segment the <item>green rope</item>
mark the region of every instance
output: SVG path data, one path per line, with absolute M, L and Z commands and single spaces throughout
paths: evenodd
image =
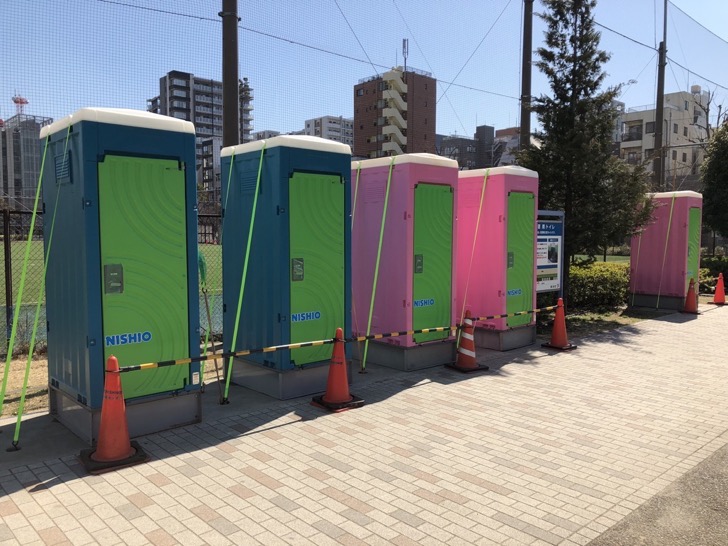
M 382 246 L 386 220 L 391 182 L 393 168 L 396 156 L 392 156 L 389 168 L 382 216 L 380 228 L 380 233 L 377 252 L 370 305 L 368 317 L 366 335 L 369 336 L 371 332 L 371 327 L 379 270 Z M 361 371 L 364 372 L 366 368 L 366 362 L 368 350 L 369 340 L 366 340 L 364 347 L 364 351 L 361 363 Z
M 236 344 L 242 307 L 243 297 L 247 274 L 254 226 L 256 214 L 258 197 L 262 171 L 264 154 L 266 146 L 264 141 L 261 150 L 255 190 L 251 213 L 244 264 L 238 301 L 235 322 L 230 349 L 234 353 Z M 228 364 L 224 397 L 222 401 L 225 404 L 228 400 L 229 390 L 233 360 L 233 356 L 228 359 Z M 231 172 L 232 170 L 232 160 L 231 162 Z
M 673 214 L 673 211 L 676 198 L 676 194 L 673 194 L 670 210 L 667 232 L 664 252 L 660 276 L 660 280 L 658 286 L 658 291 L 656 303 L 656 309 L 659 309 L 659 304 L 661 293 L 661 287 L 663 278 L 667 252 L 668 248 L 670 234 Z
M 25 373 L 18 410 L 14 436 L 12 444 L 16 449 L 19 441 L 20 430 L 25 401 L 27 390 L 27 386 L 34 352 L 41 307 L 45 290 L 46 277 L 52 245 L 56 217 L 58 204 L 60 200 L 61 186 L 59 186 L 56 195 L 48 238 L 48 245 L 45 250 L 43 274 L 41 280 L 36 306 L 33 325 L 29 347 Z M 68 142 L 70 137 L 71 125 L 69 124 L 64 145 L 63 161 L 67 161 Z
M 207 267 L 206 260 L 203 253 L 198 246 L 198 269 L 199 273 L 201 290 L 205 298 L 207 298 L 207 290 L 206 279 Z M 203 355 L 207 356 L 210 332 L 209 307 L 208 305 L 208 328 L 205 328 L 205 337 Z M 201 364 L 200 374 L 201 378 L 201 383 L 204 387 L 204 373 L 206 361 L 203 360 Z
M 357 172 L 355 181 L 354 204 L 353 202 L 352 213 L 351 228 L 353 232 L 354 226 L 354 219 L 356 208 L 358 196 L 358 191 L 361 169 L 361 160 L 357 164 Z M 354 328 L 357 332 L 359 328 L 358 316 L 356 310 L 356 301 L 352 297 L 352 313 L 354 324 Z M 358 355 L 361 357 L 361 354 Z
M 231 178 L 232 176 L 233 165 L 235 157 L 235 152 L 233 147 L 233 151 L 231 157 L 230 165 L 227 182 L 226 184 L 225 201 L 223 205 L 223 214 L 227 207 L 227 203 L 229 198 Z M 221 222 L 220 231 L 220 236 L 219 241 L 222 245 L 223 230 L 224 222 Z
M 635 265 L 635 273 L 637 272 L 639 265 L 639 261 L 641 245 L 642 231 L 640 231 L 638 239 L 638 243 L 637 254 Z M 634 281 L 634 289 L 632 295 L 632 299 L 631 306 L 634 306 L 635 297 L 637 289 L 637 277 Z
M 354 218 L 357 204 L 357 200 L 359 184 L 361 168 L 361 162 L 358 162 L 357 168 L 357 172 L 356 176 L 355 185 L 354 202 L 352 210 L 352 219 L 351 224 L 353 229 L 354 223 Z
M 490 169 L 487 168 L 483 181 L 475 230 L 469 265 L 465 289 L 463 302 L 459 324 L 463 323 L 465 312 L 467 297 L 471 275 L 474 256 L 476 247 L 476 243 L 479 230 L 479 226 L 481 218 L 482 209 L 486 187 Z M 461 330 L 458 330 L 458 334 L 457 345 L 459 346 Z
M 37 187 L 32 215 L 30 228 L 25 248 L 20 282 L 17 299 L 15 305 L 11 334 L 8 346 L 6 362 L 0 394 L 0 415 L 2 415 L 9 373 L 17 330 L 17 327 L 28 265 L 29 258 L 40 196 L 43 172 L 45 163 L 50 135 L 47 135 L 41 164 L 40 173 Z

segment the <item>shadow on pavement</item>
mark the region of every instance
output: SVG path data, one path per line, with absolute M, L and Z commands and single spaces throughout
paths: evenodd
M 268 434 L 275 438 L 275 431 L 291 424 L 315 420 L 332 414 L 310 405 L 311 396 L 288 400 L 278 400 L 243 387 L 231 385 L 229 404 L 220 406 L 217 383 L 207 383 L 203 397 L 202 423 L 137 438 L 143 446 L 156 460 L 189 453 L 253 434 Z M 47 414 L 32 414 L 24 417 L 18 451 L 5 451 L 11 446 L 16 418 L 0 418 L 0 488 L 9 494 L 21 489 L 35 491 L 88 475 L 75 457 L 88 445 Z M 351 392 L 365 400 L 366 405 L 372 405 L 397 395 L 407 393 L 429 383 L 452 384 L 476 379 L 505 378 L 509 376 L 508 366 L 541 366 L 555 363 L 560 352 L 542 348 L 541 343 L 549 340 L 541 335 L 535 345 L 504 352 L 478 349 L 478 363 L 489 365 L 490 371 L 471 374 L 463 374 L 443 366 L 408 372 L 370 365 L 366 374 L 352 373 Z M 588 358 L 589 342 L 603 342 L 626 344 L 634 342 L 640 331 L 633 325 L 620 328 L 574 340 L 579 345 L 578 354 Z M 653 319 L 675 323 L 680 323 L 696 319 L 694 315 L 674 313 Z M 220 450 L 219 457 L 225 459 L 225 453 Z

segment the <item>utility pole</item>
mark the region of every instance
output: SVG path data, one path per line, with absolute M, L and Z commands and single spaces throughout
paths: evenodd
M 520 119 L 520 128 L 519 147 L 522 151 L 530 144 L 531 124 L 531 88 L 532 38 L 533 6 L 534 0 L 524 0 L 523 39 L 522 64 L 521 100 Z
M 222 11 L 218 14 L 222 19 L 222 58 L 223 64 L 222 68 L 223 88 L 223 147 L 234 146 L 240 143 L 239 103 L 238 90 L 239 83 L 238 68 L 238 25 L 239 19 L 237 11 L 237 0 L 222 0 Z
M 667 18 L 668 0 L 664 0 L 663 39 L 659 45 L 658 58 L 657 91 L 655 116 L 654 151 L 655 155 L 653 168 L 654 180 L 654 186 L 657 192 L 664 190 L 664 162 L 665 150 L 663 144 L 664 108 L 664 91 L 666 58 Z M 671 130 L 668 126 L 667 131 Z

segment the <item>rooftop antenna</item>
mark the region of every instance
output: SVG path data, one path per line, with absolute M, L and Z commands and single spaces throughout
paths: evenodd
M 404 63 L 404 72 L 407 72 L 407 68 L 408 46 L 408 39 L 404 38 L 402 42 L 402 47 Z
M 28 104 L 28 100 L 16 93 L 12 98 L 12 100 L 16 106 L 16 114 L 20 115 L 24 113 L 24 107 Z

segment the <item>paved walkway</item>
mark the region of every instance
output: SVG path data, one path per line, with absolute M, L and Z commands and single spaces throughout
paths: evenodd
M 285 402 L 247 403 L 243 388 L 230 395 L 233 403 L 207 416 L 203 424 L 141 438 L 152 459 L 149 463 L 94 477 L 85 476 L 73 453 L 50 452 L 38 463 L 1 451 L 0 464 L 0 541 L 25 544 L 266 544 L 586 544 L 623 519 L 728 443 L 727 308 L 706 308 L 702 316 L 671 315 L 580 341 L 577 351 L 553 354 L 534 347 L 502 354 L 490 352 L 478 354 L 495 369 L 484 375 L 464 375 L 438 368 L 408 373 L 376 369 L 365 376 L 355 375 L 352 391 L 368 400 L 365 407 L 340 414 L 324 414 L 303 399 Z M 213 384 L 204 397 L 217 398 Z

